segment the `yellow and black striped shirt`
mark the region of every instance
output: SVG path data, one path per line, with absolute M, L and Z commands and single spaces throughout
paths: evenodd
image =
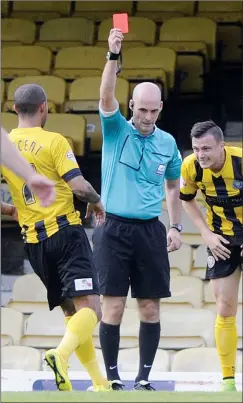
M 235 147 L 229 147 L 225 147 L 226 156 L 224 166 L 220 172 L 215 173 L 209 169 L 202 169 L 193 153 L 184 159 L 181 171 L 181 181 L 180 198 L 185 201 L 189 201 L 196 197 L 197 191 L 200 189 L 205 200 L 207 209 L 207 223 L 210 229 L 217 234 L 243 237 L 243 179 L 242 156 L 242 149 Z
M 8 183 L 14 204 L 17 208 L 19 221 L 24 239 L 28 243 L 37 243 L 46 239 L 54 234 L 60 229 L 68 225 L 81 224 L 80 213 L 75 210 L 73 202 L 73 194 L 67 183 L 68 181 L 81 174 L 80 170 L 71 148 L 67 140 L 61 134 L 46 131 L 38 127 L 33 128 L 15 129 L 9 134 L 11 139 L 17 148 L 38 173 L 44 175 L 55 182 L 56 196 L 55 202 L 50 206 L 43 208 L 40 203 L 37 197 L 31 193 L 23 179 L 17 176 L 11 171 L 3 166 L 2 173 Z

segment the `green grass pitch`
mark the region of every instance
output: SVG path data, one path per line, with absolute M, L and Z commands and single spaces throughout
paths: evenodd
M 216 402 L 242 402 L 242 392 L 232 392 L 228 393 L 220 392 L 115 392 L 103 393 L 81 392 L 59 393 L 61 392 L 3 392 L 1 396 L 1 402 L 11 402 L 15 403 L 24 402 L 26 403 L 31 402 L 48 402 L 46 403 L 55 402 L 80 402 L 109 402 L 129 402 L 146 402 L 150 403 L 155 402 L 209 402 L 213 403 Z

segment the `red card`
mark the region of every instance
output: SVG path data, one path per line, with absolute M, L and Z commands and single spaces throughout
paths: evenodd
M 121 30 L 122 33 L 127 33 L 129 32 L 128 25 L 128 14 L 126 13 L 121 13 L 119 14 L 113 14 L 113 28 L 117 28 Z

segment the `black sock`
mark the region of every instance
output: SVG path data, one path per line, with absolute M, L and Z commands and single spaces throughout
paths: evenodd
M 160 322 L 154 323 L 150 323 L 140 322 L 139 341 L 139 348 L 140 360 L 139 371 L 134 383 L 140 382 L 139 381 L 143 380 L 147 381 L 151 370 L 156 353 L 158 346 L 160 338 Z
M 120 325 L 113 325 L 107 324 L 101 321 L 99 331 L 100 342 L 102 350 L 108 380 L 120 380 L 117 365 L 119 349 L 120 337 Z

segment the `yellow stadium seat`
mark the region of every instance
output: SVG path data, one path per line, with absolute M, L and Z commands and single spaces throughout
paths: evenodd
M 168 89 L 173 89 L 175 82 L 176 58 L 176 53 L 171 49 L 152 47 L 143 48 L 139 47 L 136 48 L 126 49 L 123 53 L 123 68 L 120 74 L 120 76 L 129 80 L 129 81 L 136 82 L 148 80 L 154 80 L 162 86 L 162 95 L 165 100 L 168 94 Z
M 19 77 L 11 81 L 8 88 L 7 101 L 4 105 L 4 111 L 13 110 L 14 98 L 14 94 L 17 88 L 25 84 L 36 84 L 41 86 L 45 91 L 47 96 L 48 102 L 48 108 L 50 112 L 56 112 L 61 110 L 65 100 L 66 92 L 66 82 L 62 79 L 58 77 L 45 75 L 43 76 L 37 76 Z
M 209 71 L 209 59 L 207 45 L 202 42 L 197 42 L 168 41 L 163 41 L 163 25 L 160 32 L 160 41 L 157 46 L 170 48 L 174 50 L 177 54 L 177 68 L 182 74 L 181 85 L 180 89 L 182 93 L 199 93 L 203 92 L 204 88 L 204 79 L 203 75 Z
M 94 25 L 93 21 L 88 20 L 84 18 L 64 18 L 58 19 L 50 20 L 46 22 L 41 26 L 40 31 L 40 39 L 35 43 L 41 46 L 45 46 L 56 52 L 65 47 L 77 46 L 88 45 L 92 45 L 93 41 L 94 33 Z
M 105 65 L 106 57 L 106 51 L 105 49 L 93 46 L 87 47 L 74 47 L 61 49 L 56 56 L 55 67 L 53 71 L 54 75 L 61 77 L 65 79 L 74 79 L 82 77 L 93 76 L 101 76 L 103 69 Z
M 212 347 L 215 345 L 214 338 L 214 333 L 215 315 L 210 310 L 186 308 L 178 310 L 161 311 L 160 318 L 163 330 L 160 339 L 159 348 L 179 350 L 184 348 L 197 347 L 204 347 L 202 346 Z
M 42 356 L 40 351 L 36 349 L 30 347 L 24 346 L 6 346 L 1 348 L 1 361 L 2 369 L 6 369 L 26 371 L 40 371 L 42 368 Z
M 218 26 L 218 41 L 220 41 L 222 45 L 222 58 L 223 62 L 236 62 L 241 63 L 242 59 L 242 25 L 220 24 Z
M 39 278 L 34 272 L 30 274 L 26 274 L 22 276 L 18 277 L 13 286 L 12 297 L 8 304 L 8 308 L 12 308 L 25 314 L 30 314 L 44 308 L 48 309 L 47 296 L 47 292 L 45 287 Z M 26 289 L 26 284 L 29 286 Z
M 215 22 L 207 18 L 193 17 L 184 17 L 182 18 L 178 17 L 166 21 L 161 28 L 160 33 L 160 42 L 202 42 L 207 45 L 208 53 L 210 59 L 213 60 L 216 58 L 216 38 L 217 26 Z M 201 45 L 199 49 L 201 49 Z
M 211 311 L 216 312 L 216 300 L 213 291 L 212 285 L 210 281 L 206 281 L 204 285 L 204 303 L 203 307 L 204 307 L 211 310 Z M 242 305 L 243 304 L 242 289 L 243 286 L 242 281 L 242 276 L 241 278 L 239 288 L 238 303 Z
M 161 22 L 174 17 L 180 16 L 184 16 L 193 15 L 194 11 L 195 3 L 194 1 L 138 1 L 137 3 L 136 16 L 145 17 L 150 18 L 157 22 Z
M 138 347 L 138 342 L 139 326 L 140 322 L 138 313 L 137 309 L 125 309 L 120 329 L 120 349 L 129 348 L 134 348 Z M 100 348 L 99 329 L 99 323 L 94 330 L 93 338 L 95 346 L 95 347 Z
M 5 98 L 5 84 L 4 80 L 1 80 L 1 104 L 4 102 Z
M 69 91 L 69 99 L 65 105 L 65 112 L 73 111 L 78 112 L 76 111 L 82 112 L 82 116 L 84 116 L 87 122 L 87 137 L 90 138 L 91 144 L 91 151 L 101 151 L 102 141 L 101 124 L 98 110 L 98 106 L 100 95 L 100 91 L 101 77 L 87 77 L 85 78 L 81 78 L 76 80 L 71 83 Z M 125 80 L 118 77 L 116 85 L 116 97 L 120 105 L 121 112 L 126 117 L 128 113 L 129 89 L 129 83 Z
M 195 258 L 192 269 L 190 275 L 193 276 L 203 279 L 205 279 L 207 263 L 208 255 L 207 251 L 207 247 L 205 244 L 201 244 L 203 245 L 198 246 L 195 252 Z
M 1 125 L 9 132 L 14 129 L 17 128 L 18 124 L 18 117 L 16 113 L 12 113 L 2 112 L 1 115 Z
M 20 344 L 25 346 L 41 348 L 52 348 L 56 347 L 60 342 L 63 336 L 65 331 L 64 316 L 62 311 L 60 307 L 56 307 L 55 309 L 51 311 L 43 309 L 44 310 L 37 311 L 32 314 L 27 318 L 25 323 L 24 334 L 20 340 Z
M 182 244 L 180 249 L 176 251 L 172 252 L 169 253 L 170 270 L 171 276 L 171 277 L 180 276 L 189 276 L 192 264 L 192 261 L 193 255 L 191 246 L 187 244 Z
M 199 230 L 188 216 L 186 212 L 183 209 L 182 214 L 182 219 L 183 231 L 181 235 L 182 239 L 183 242 L 192 245 L 201 245 L 203 242 L 203 240 Z M 201 211 L 205 218 L 206 212 L 206 211 L 203 205 L 200 205 Z
M 45 21 L 51 19 L 58 18 L 62 16 L 68 16 L 70 12 L 71 8 L 71 0 L 65 1 L 52 1 L 54 2 L 48 1 L 17 1 L 13 1 L 13 10 L 10 17 L 17 18 L 23 18 L 30 19 L 34 21 Z
M 44 47 L 27 45 L 25 46 L 18 46 L 4 47 L 2 50 L 2 78 L 12 79 L 13 78 L 19 76 L 48 74 L 50 71 L 52 54 L 50 49 Z
M 2 346 L 9 345 L 16 345 L 20 344 L 20 340 L 22 336 L 23 332 L 24 317 L 22 313 L 10 308 L 7 308 L 1 307 L 1 344 Z
M 129 348 L 127 349 L 120 349 L 118 359 L 118 367 L 119 371 L 124 372 L 137 372 L 139 367 L 139 348 Z M 168 352 L 158 348 L 152 368 L 152 372 L 165 372 L 169 371 L 170 367 L 170 356 Z
M 101 77 L 86 77 L 75 80 L 71 83 L 69 91 L 69 101 L 65 104 L 70 108 L 71 108 L 75 111 L 98 111 L 98 105 L 100 97 L 100 91 Z M 118 77 L 116 83 L 115 95 L 119 103 L 122 114 L 127 117 L 128 113 L 129 89 L 129 84 L 127 80 Z
M 127 43 L 131 47 L 142 46 L 143 44 L 153 46 L 155 43 L 156 28 L 156 24 L 151 20 L 147 18 L 133 17 L 129 17 L 129 32 L 124 35 L 124 40 L 122 45 L 123 49 L 127 49 L 126 48 Z M 113 26 L 113 22 L 112 18 L 105 20 L 101 22 L 98 33 L 98 41 L 96 46 L 100 46 L 107 47 L 109 33 Z
M 2 41 L 2 45 L 7 46 L 14 45 L 14 46 L 23 44 L 26 45 L 30 45 L 34 43 L 36 32 L 36 27 L 34 22 L 26 20 L 16 19 L 8 18 L 10 19 L 2 19 L 1 23 L 2 35 L 1 39 Z
M 226 141 L 226 146 L 237 147 L 242 148 L 243 146 L 243 142 L 241 141 L 237 141 L 239 142 L 235 141 Z
M 1 3 L 1 16 L 3 17 L 7 17 L 9 12 L 9 1 L 6 1 L 2 0 Z M 3 20 L 2 18 L 1 23 Z
M 173 360 L 171 368 L 172 373 L 173 372 L 221 372 L 219 357 L 216 347 L 202 347 L 198 348 L 194 348 L 186 349 L 180 351 L 175 354 Z M 236 373 L 241 372 L 240 370 L 242 357 L 242 352 L 238 351 L 237 353 L 236 366 Z
M 162 311 L 167 311 L 173 309 L 184 309 L 185 307 L 200 308 L 202 307 L 203 297 L 203 280 L 189 276 L 177 276 L 171 278 L 171 282 L 170 286 L 171 292 L 171 298 L 163 298 L 161 301 L 161 307 Z
M 198 1 L 198 10 L 197 15 L 203 17 L 214 19 L 218 23 L 242 22 L 242 1 Z
M 84 156 L 85 152 L 86 127 L 86 122 L 84 117 L 80 115 L 60 113 L 61 114 L 49 114 L 45 127 L 45 130 L 62 134 L 64 137 L 68 137 L 72 139 L 74 144 L 74 154 L 77 156 Z
M 132 14 L 133 6 L 133 1 L 116 1 L 112 2 L 108 1 L 104 1 L 75 1 L 75 11 L 73 15 L 74 17 L 81 16 L 98 22 L 103 20 L 103 19 L 111 17 L 115 13 L 127 13 L 130 15 Z

